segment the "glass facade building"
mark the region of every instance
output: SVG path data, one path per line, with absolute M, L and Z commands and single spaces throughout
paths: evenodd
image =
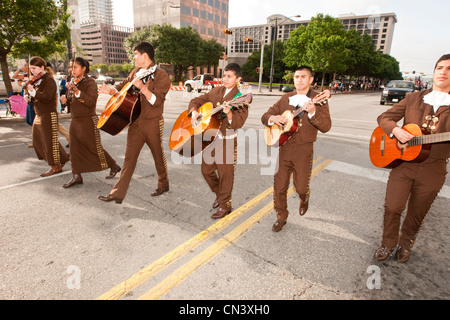
M 190 26 L 198 32 L 203 39 L 214 39 L 226 48 L 227 40 L 221 29 L 227 28 L 228 24 L 229 0 L 175 0 L 171 1 L 161 0 L 133 0 L 134 25 L 135 29 L 156 24 L 162 24 L 166 23 L 178 28 Z

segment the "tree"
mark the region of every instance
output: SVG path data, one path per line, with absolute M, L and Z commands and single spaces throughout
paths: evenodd
M 224 49 L 214 40 L 207 41 L 202 39 L 196 30 L 191 27 L 182 27 L 178 29 L 167 24 L 155 25 L 141 29 L 128 37 L 125 41 L 124 46 L 130 57 L 133 55 L 133 48 L 139 41 L 147 41 L 151 43 L 155 49 L 155 60 L 159 63 L 166 63 L 170 64 L 174 67 L 175 77 L 175 81 L 180 81 L 184 72 L 191 66 L 199 66 L 217 63 L 221 56 Z
M 370 35 L 361 35 L 356 29 L 351 29 L 346 32 L 346 46 L 349 50 L 348 63 L 348 68 L 346 71 L 347 74 L 359 77 L 360 76 L 374 76 L 376 71 L 379 59 L 377 59 L 378 53 L 375 49 L 375 46 Z
M 403 78 L 399 68 L 399 62 L 393 57 L 389 55 L 381 53 L 382 52 L 377 52 L 377 69 L 374 74 L 374 76 L 383 81 L 392 80 L 402 80 Z
M 202 53 L 201 53 L 199 66 L 206 66 L 208 67 L 212 65 L 216 68 L 218 64 L 220 59 L 222 58 L 224 50 L 223 46 L 218 43 L 215 39 L 211 39 L 209 40 L 203 40 L 200 45 Z
M 12 54 L 17 57 L 24 54 L 37 55 L 46 58 L 57 51 L 61 52 L 65 50 L 65 46 L 61 43 L 68 38 L 70 34 L 70 30 L 66 23 L 70 16 L 63 10 L 52 0 L 2 0 L 0 3 L 0 24 L 2 29 L 0 35 L 0 58 L 1 68 L 6 87 L 8 91 L 12 91 L 7 60 L 7 55 Z
M 280 82 L 284 75 L 287 67 L 283 60 L 284 56 L 284 46 L 282 41 L 276 41 L 275 45 L 274 68 L 274 82 Z M 261 50 L 257 50 L 252 52 L 247 61 L 242 67 L 243 76 L 252 81 L 256 81 L 259 76 L 255 70 L 260 67 L 260 58 Z M 270 69 L 271 65 L 272 47 L 271 45 L 266 45 L 264 48 L 264 57 L 266 57 L 263 62 L 263 68 L 268 71 L 262 74 L 265 81 L 269 81 Z
M 133 62 L 133 57 L 134 53 L 133 49 L 135 45 L 142 41 L 146 41 L 152 44 L 156 51 L 158 36 L 157 30 L 158 26 L 155 25 L 153 26 L 143 27 L 143 28 L 135 32 L 127 37 L 124 41 L 124 48 L 128 55 L 129 60 Z
M 303 65 L 307 65 L 317 72 L 322 72 L 322 88 L 324 83 L 325 73 L 335 73 L 344 72 L 348 66 L 348 57 L 350 53 L 346 45 L 345 31 L 338 18 L 334 18 L 328 15 L 319 14 L 312 18 L 308 26 L 302 26 L 291 32 L 290 38 L 285 43 L 285 56 L 284 61 L 288 67 L 293 67 Z

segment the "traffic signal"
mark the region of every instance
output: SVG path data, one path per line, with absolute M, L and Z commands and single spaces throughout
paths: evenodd
M 248 43 L 252 43 L 255 41 L 251 38 L 247 37 L 245 37 L 245 41 Z
M 222 30 L 224 34 L 231 35 L 232 33 L 233 32 L 229 29 L 224 29 Z

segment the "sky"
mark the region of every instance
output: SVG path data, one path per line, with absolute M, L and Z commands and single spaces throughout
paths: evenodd
M 287 16 L 301 15 L 301 18 L 292 18 L 297 21 L 308 20 L 320 13 L 327 14 L 336 17 L 342 14 L 354 13 L 356 15 L 361 15 L 383 13 L 395 13 L 397 17 L 390 55 L 400 62 L 400 70 L 404 72 L 416 71 L 431 75 L 436 61 L 444 54 L 450 53 L 450 25 L 448 13 L 450 8 L 450 2 L 446 0 L 428 0 L 424 1 L 410 0 L 327 0 L 229 0 L 229 28 L 234 27 L 263 24 L 267 23 L 267 17 L 277 13 Z M 133 27 L 133 19 L 132 0 L 113 0 L 114 8 L 114 24 L 122 26 Z

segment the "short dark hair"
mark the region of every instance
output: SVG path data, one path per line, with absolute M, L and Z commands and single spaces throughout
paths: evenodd
M 311 77 L 314 77 L 314 73 L 311 67 L 304 65 L 298 67 L 294 70 L 294 74 L 297 71 L 301 71 L 305 70 L 309 71 L 309 72 L 311 75 Z
M 148 42 L 141 42 L 136 45 L 135 46 L 133 50 L 136 51 L 137 51 L 142 54 L 145 53 L 147 53 L 148 57 L 154 62 L 154 49 L 152 45 Z
M 450 54 L 446 54 L 442 56 L 441 56 L 437 62 L 436 63 L 434 68 L 435 70 L 439 62 L 446 60 L 450 60 Z
M 242 77 L 242 70 L 239 64 L 235 63 L 229 63 L 224 69 L 224 71 L 233 71 L 236 77 Z

